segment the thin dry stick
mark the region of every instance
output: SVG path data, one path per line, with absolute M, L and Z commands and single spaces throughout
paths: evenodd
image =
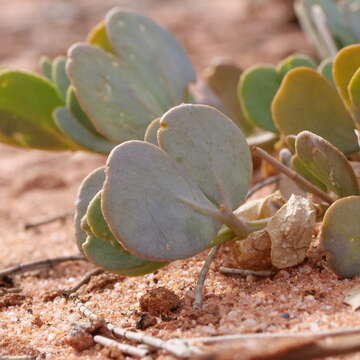
M 49 224 L 56 221 L 62 220 L 68 217 L 73 215 L 74 212 L 72 211 L 68 211 L 61 214 L 59 215 L 46 218 L 38 222 L 30 223 L 25 223 L 24 226 L 24 230 L 29 230 L 29 229 L 38 227 L 44 225 Z
M 252 150 L 256 155 L 260 157 L 264 160 L 268 162 L 278 170 L 286 175 L 292 180 L 298 184 L 306 188 L 309 192 L 314 194 L 323 200 L 330 204 L 334 201 L 331 196 L 324 192 L 319 189 L 303 177 L 295 172 L 290 168 L 284 165 L 279 161 L 271 156 L 265 151 L 257 147 L 253 147 Z
M 208 255 L 200 272 L 195 291 L 195 298 L 193 306 L 194 309 L 201 309 L 203 301 L 203 291 L 204 285 L 210 266 L 214 259 L 220 246 L 220 245 L 213 247 L 208 254 Z
M 266 178 L 258 182 L 249 190 L 247 194 L 246 199 L 248 199 L 258 191 L 263 188 L 269 185 L 274 184 L 279 182 L 280 178 L 280 176 L 279 175 L 275 175 Z
M 267 341 L 263 344 L 262 341 L 246 342 L 241 341 L 231 342 L 217 349 L 212 353 L 202 357 L 202 359 L 224 360 L 229 358 L 247 360 L 253 359 L 264 360 L 306 360 L 324 358 L 330 356 L 334 356 L 353 353 L 360 350 L 360 335 L 346 335 L 344 336 L 339 336 L 323 338 L 319 338 L 287 339 Z M 243 352 L 247 345 L 249 346 L 248 351 Z M 234 355 L 239 354 L 238 356 Z
M 310 338 L 314 338 L 318 339 L 339 336 L 356 335 L 360 335 L 360 327 L 356 327 L 354 328 L 348 328 L 337 330 L 331 330 L 314 333 L 315 332 L 293 333 L 288 332 L 278 333 L 246 333 L 230 335 L 219 336 L 205 337 L 194 338 L 188 339 L 179 339 L 186 342 L 189 344 L 198 343 L 208 344 L 219 342 L 239 340 L 262 339 L 269 339 L 267 340 L 290 338 L 288 339 L 294 338 L 303 339 Z
M 22 273 L 47 268 L 51 268 L 60 263 L 70 261 L 87 261 L 87 259 L 81 255 L 73 255 L 69 256 L 65 256 L 53 258 L 43 259 L 20 264 L 4 269 L 0 271 L 0 277 L 12 275 L 18 273 Z
M 124 353 L 137 357 L 143 357 L 149 354 L 149 350 L 143 349 L 133 346 L 125 344 L 120 343 L 114 340 L 105 337 L 103 336 L 97 335 L 95 336 L 94 337 L 94 342 L 98 343 L 104 346 L 115 348 L 119 350 Z
M 145 344 L 158 349 L 164 350 L 178 357 L 183 358 L 187 358 L 196 354 L 201 354 L 202 352 L 197 348 L 192 346 L 181 340 L 176 339 L 164 341 L 162 339 L 147 335 L 146 334 L 129 331 L 125 329 L 117 327 L 110 323 L 104 321 L 98 317 L 86 307 L 75 297 L 74 298 L 75 304 L 80 312 L 93 321 L 100 322 L 98 321 L 103 321 L 106 328 L 110 331 L 116 336 L 122 337 L 130 340 Z
M 2 295 L 10 293 L 19 293 L 23 290 L 20 288 L 0 288 L 0 295 Z
M 220 267 L 219 271 L 222 273 L 227 274 L 246 276 L 251 275 L 259 277 L 267 277 L 272 275 L 273 273 L 272 271 L 268 270 L 259 270 L 259 271 L 243 269 L 239 269 L 224 267 Z
M 68 296 L 74 293 L 78 290 L 84 285 L 88 283 L 91 279 L 93 277 L 101 274 L 105 272 L 104 271 L 103 269 L 95 269 L 88 272 L 81 278 L 77 284 L 72 287 L 71 287 L 62 291 L 63 295 Z

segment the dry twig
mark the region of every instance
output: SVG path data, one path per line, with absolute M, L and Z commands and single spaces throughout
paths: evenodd
M 97 335 L 95 336 L 94 337 L 94 341 L 104 346 L 115 348 L 120 351 L 127 354 L 137 357 L 143 357 L 149 354 L 149 350 L 144 349 L 126 344 L 123 344 L 116 341 L 103 336 Z
M 19 264 L 2 270 L 0 270 L 0 277 L 12 275 L 19 273 L 23 273 L 47 268 L 51 268 L 60 263 L 70 261 L 87 261 L 87 259 L 81 255 L 72 255 L 70 256 L 64 256 L 60 257 L 52 258 L 37 260 Z
M 323 200 L 330 204 L 334 201 L 331 196 L 317 188 L 317 187 L 300 175 L 294 171 L 290 168 L 284 165 L 279 161 L 271 156 L 265 151 L 257 147 L 253 147 L 252 150 L 253 152 L 264 160 L 268 162 L 273 166 L 280 172 L 284 174 L 299 185 L 305 187 L 307 191 L 314 194 Z
M 203 337 L 187 339 L 179 339 L 185 341 L 189 344 L 198 343 L 208 344 L 213 343 L 238 340 L 262 339 L 267 339 L 271 340 L 278 339 L 282 339 L 289 338 L 298 339 L 305 338 L 320 339 L 329 337 L 344 336 L 360 335 L 360 327 L 353 328 L 348 328 L 337 330 L 331 330 L 314 333 L 315 332 L 293 333 L 289 332 L 271 333 L 246 333 L 230 335 L 217 336 L 207 337 Z
M 259 277 L 267 277 L 272 275 L 273 273 L 272 271 L 268 270 L 256 270 L 240 269 L 224 267 L 220 267 L 219 271 L 222 273 L 226 274 L 239 275 L 246 277 L 246 276 L 251 275 Z
M 210 250 L 202 268 L 199 275 L 195 291 L 195 298 L 193 306 L 194 309 L 201 309 L 203 301 L 203 291 L 204 285 L 210 266 L 214 259 L 217 253 L 220 246 L 221 245 L 217 245 Z
M 78 290 L 84 285 L 88 283 L 91 279 L 93 277 L 101 274 L 105 272 L 104 271 L 103 269 L 95 269 L 88 272 L 81 278 L 77 284 L 70 288 L 66 289 L 65 289 L 62 291 L 63 295 L 68 296 L 74 293 Z
M 112 332 L 114 336 L 125 338 L 129 340 L 144 344 L 154 348 L 166 351 L 180 358 L 187 358 L 194 355 L 200 355 L 202 352 L 197 348 L 193 346 L 188 344 L 187 341 L 176 339 L 165 341 L 161 339 L 141 333 L 136 332 L 117 327 L 110 323 L 103 320 L 104 324 L 107 329 Z M 103 321 L 99 318 L 92 312 L 86 307 L 74 296 L 74 301 L 79 311 L 91 320 L 96 322 Z
M 0 288 L 0 296 L 5 294 L 14 293 L 19 293 L 23 290 L 21 288 L 17 288 L 13 287 L 14 288 Z
M 214 352 L 204 357 L 205 359 L 222 360 L 255 360 L 306 360 L 324 358 L 330 356 L 334 356 L 353 353 L 360 351 L 360 335 L 347 335 L 341 336 L 319 338 L 302 337 L 300 338 L 274 339 L 270 341 L 263 340 L 251 341 L 252 340 L 231 342 L 216 348 Z
M 28 229 L 39 227 L 44 225 L 49 224 L 56 221 L 62 220 L 73 215 L 73 211 L 68 211 L 61 214 L 59 215 L 46 218 L 38 222 L 30 223 L 25 223 L 24 226 L 24 230 L 30 230 Z

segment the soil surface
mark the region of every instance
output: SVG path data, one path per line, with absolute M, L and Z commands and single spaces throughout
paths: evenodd
M 339 281 L 316 255 L 311 255 L 306 263 L 296 268 L 281 271 L 271 278 L 260 279 L 221 275 L 217 269 L 223 264 L 235 266 L 229 249 L 224 247 L 211 268 L 206 284 L 204 309 L 200 311 L 192 310 L 195 283 L 205 257 L 204 253 L 186 261 L 177 261 L 153 274 L 138 278 L 123 278 L 107 274 L 95 278 L 80 290 L 81 297 L 94 312 L 117 325 L 130 329 L 143 328 L 147 333 L 166 339 L 177 337 L 207 336 L 245 332 L 315 331 L 355 326 L 360 323 L 360 315 L 343 303 L 345 290 L 360 284 L 360 279 Z M 230 58 L 245 67 L 261 62 L 273 63 L 294 52 L 313 54 L 313 50 L 302 35 L 292 13 L 289 0 L 256 1 L 220 0 L 122 0 L 78 0 L 74 1 L 44 0 L 14 0 L 0 2 L 0 66 L 36 70 L 40 55 L 54 56 L 66 53 L 66 49 L 74 42 L 83 40 L 90 28 L 100 21 L 111 7 L 118 6 L 139 11 L 151 17 L 175 33 L 189 53 L 199 73 L 217 56 Z M 34 229 L 24 231 L 24 224 L 72 210 L 79 182 L 93 169 L 103 164 L 106 158 L 85 153 L 52 153 L 20 150 L 0 145 L 0 244 L 0 267 L 4 268 L 21 262 L 48 257 L 76 254 L 77 250 L 73 242 L 73 226 L 71 218 Z M 21 293 L 0 295 L 0 355 L 40 355 L 47 359 L 97 359 L 120 358 L 115 352 L 110 352 L 97 345 L 78 352 L 70 345 L 74 342 L 68 336 L 74 325 L 85 320 L 71 301 L 51 295 L 54 291 L 72 286 L 94 266 L 83 262 L 68 262 L 49 269 L 13 276 L 14 286 L 21 288 Z M 162 286 L 161 292 L 171 291 L 169 309 L 164 308 L 164 304 L 153 314 L 144 314 L 144 306 L 154 300 L 143 297 L 148 291 Z M 354 354 L 346 359 L 358 358 Z

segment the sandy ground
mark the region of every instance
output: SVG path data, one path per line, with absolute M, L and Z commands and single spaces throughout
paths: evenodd
M 204 312 L 194 312 L 191 307 L 195 281 L 205 255 L 201 254 L 187 261 L 177 261 L 156 273 L 140 278 L 119 278 L 107 285 L 96 279 L 81 291 L 82 297 L 93 311 L 118 325 L 133 329 L 140 318 L 139 298 L 148 290 L 162 285 L 177 294 L 183 303 L 181 309 L 169 317 L 157 318 L 156 324 L 146 330 L 150 334 L 164 338 L 205 336 L 253 331 L 314 331 L 358 325 L 360 316 L 343 303 L 343 291 L 360 283 L 360 279 L 340 281 L 315 258 L 297 268 L 280 272 L 272 278 L 259 280 L 251 278 L 245 279 L 221 275 L 217 270 L 222 263 L 232 264 L 229 249 L 223 249 L 211 271 L 207 282 Z M 140 0 L 136 1 L 94 0 L 60 1 L 50 0 L 13 0 L 0 2 L 0 66 L 36 70 L 38 58 L 44 54 L 51 57 L 64 53 L 73 42 L 83 40 L 91 27 L 101 20 L 108 9 L 116 5 L 141 11 L 173 31 L 189 52 L 199 72 L 215 57 L 228 57 L 245 67 L 259 62 L 275 62 L 294 51 L 312 54 L 312 50 L 297 27 L 285 1 L 268 1 L 261 11 L 254 10 L 246 1 L 225 0 Z M 37 151 L 24 151 L 0 145 L 0 245 L 0 268 L 30 260 L 76 253 L 71 219 L 24 232 L 24 224 L 72 209 L 78 185 L 85 175 L 105 161 L 103 157 L 80 153 L 48 153 Z M 44 297 L 49 291 L 71 286 L 92 267 L 89 263 L 63 263 L 52 270 L 43 270 L 13 277 L 15 285 L 22 289 L 17 306 L 0 307 L 0 355 L 15 355 L 40 354 L 47 359 L 103 359 L 116 357 L 95 346 L 81 352 L 75 352 L 65 341 L 67 333 L 82 317 L 71 302 L 61 297 L 49 300 Z

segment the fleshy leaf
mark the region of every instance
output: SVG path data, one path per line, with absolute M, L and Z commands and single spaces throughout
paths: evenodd
M 95 170 L 88 175 L 83 181 L 80 186 L 77 196 L 75 212 L 75 237 L 78 248 L 82 253 L 82 246 L 85 241 L 87 236 L 86 232 L 82 229 L 81 225 L 83 217 L 86 215 L 87 209 L 90 202 L 94 197 L 101 189 L 105 180 L 104 167 L 102 167 Z
M 353 116 L 358 125 L 360 124 L 360 67 L 355 73 L 352 78 L 348 86 L 348 91 L 350 98 L 351 106 L 351 110 L 353 114 Z
M 286 135 L 294 134 L 295 135 L 304 130 L 308 130 L 320 136 L 329 141 L 343 152 L 347 154 L 353 153 L 359 149 L 354 132 L 354 123 L 337 92 L 324 77 L 311 68 L 297 68 L 289 72 L 284 78 L 272 104 L 273 119 L 280 132 Z
M 355 73 L 360 67 L 360 44 L 354 44 L 356 45 L 351 45 L 339 51 L 337 55 L 334 60 L 333 67 L 333 76 L 339 92 L 342 97 L 348 106 L 352 106 L 351 105 L 350 97 L 348 91 L 348 86 L 352 78 Z
M 96 237 L 100 238 L 114 244 L 118 244 L 117 240 L 115 239 L 104 218 L 101 208 L 101 194 L 102 190 L 100 190 L 92 199 L 89 204 L 87 208 L 86 215 L 86 221 L 89 228 L 89 232 Z
M 252 174 L 252 162 L 250 152 L 245 138 L 241 131 L 230 119 L 214 108 L 206 105 L 196 105 L 191 104 L 176 106 L 164 114 L 160 121 L 160 129 L 158 133 L 158 141 L 161 148 L 169 154 L 184 171 L 199 187 L 207 197 L 217 205 L 226 205 L 232 210 L 239 206 L 245 199 L 249 186 Z
M 41 57 L 39 63 L 41 70 L 42 74 L 49 80 L 52 80 L 52 61 L 48 58 L 46 56 L 42 56 L 44 57 Z
M 91 121 L 82 109 L 76 97 L 74 90 L 72 86 L 71 85 L 68 89 L 66 99 L 66 106 L 81 124 L 85 127 L 91 132 L 95 135 L 101 137 L 101 136 L 95 128 Z
M 79 144 L 79 148 L 85 150 L 96 152 L 102 154 L 108 154 L 116 145 L 106 140 L 101 137 L 95 135 L 82 125 L 72 114 L 68 108 L 64 107 L 58 107 L 54 112 L 53 116 L 55 122 L 61 130 L 66 135 L 76 143 Z
M 213 211 L 217 211 L 216 207 L 207 199 L 198 186 L 182 173 L 177 165 L 166 153 L 150 143 L 139 141 L 130 141 L 117 146 L 111 153 L 107 162 L 107 175 L 102 196 L 102 208 L 104 216 L 115 238 L 123 245 L 126 250 L 139 257 L 157 261 L 168 261 L 190 257 L 212 245 L 212 240 L 216 235 L 221 225 L 218 221 L 194 211 L 185 201 L 190 202 Z
M 330 143 L 319 136 L 307 131 L 304 131 L 297 135 L 296 144 L 296 154 L 310 173 L 321 182 L 326 185 L 327 191 L 332 191 L 341 197 L 359 194 L 359 186 L 354 172 L 346 157 Z
M 238 94 L 243 111 L 248 120 L 254 125 L 266 130 L 273 132 L 278 132 L 272 120 L 270 109 L 272 101 L 279 87 L 281 81 L 274 67 L 270 66 L 260 66 L 258 67 L 253 67 L 245 71 L 241 76 L 238 88 Z
M 147 126 L 153 119 L 162 115 L 163 110 L 155 97 L 145 86 L 139 78 L 115 57 L 98 48 L 85 44 L 77 44 L 70 49 L 68 69 L 77 97 L 82 108 L 89 117 L 98 131 L 106 138 L 117 144 L 132 139 L 143 139 Z
M 88 206 L 86 216 L 87 222 L 91 230 L 85 242 L 82 246 L 85 254 L 89 259 L 89 260 L 102 268 L 115 273 L 128 276 L 137 276 L 152 272 L 161 267 L 167 265 L 167 263 L 152 262 L 135 257 L 123 249 L 113 236 L 103 217 L 101 209 L 101 193 L 99 192 L 91 201 Z
M 295 54 L 288 57 L 279 63 L 277 67 L 264 65 L 262 66 L 255 66 L 247 70 L 241 75 L 238 90 L 238 96 L 245 115 L 248 121 L 261 128 L 269 131 L 277 133 L 278 131 L 273 121 L 271 111 L 271 104 L 278 90 L 283 77 L 292 69 L 303 66 L 312 68 L 316 68 L 315 62 L 308 56 L 299 54 Z
M 147 128 L 146 133 L 145 131 L 144 141 L 151 143 L 157 146 L 158 146 L 157 133 L 160 128 L 160 118 L 156 118 L 151 122 Z
M 62 106 L 63 102 L 56 89 L 51 82 L 34 74 L 21 71 L 4 70 L 0 72 L 0 125 L 1 141 L 11 145 L 45 150 L 67 150 L 73 148 L 73 144 L 64 137 L 53 121 L 52 117 L 52 113 L 57 106 Z
M 92 45 L 96 46 L 109 53 L 113 54 L 115 53 L 111 43 L 107 35 L 105 23 L 103 21 L 96 26 L 95 26 L 89 34 L 87 40 L 88 43 Z
M 242 130 L 246 134 L 250 133 L 253 127 L 253 125 L 248 122 L 244 116 L 236 93 L 239 80 L 242 71 L 240 67 L 230 62 L 217 62 L 217 63 L 208 67 L 204 72 L 203 76 L 208 86 L 215 95 L 216 95 L 223 105 L 222 109 L 218 108 L 231 118 Z
M 66 65 L 66 58 L 62 56 L 56 57 L 52 64 L 52 74 L 51 78 L 55 83 L 63 99 L 64 99 L 65 101 L 67 92 L 70 82 L 65 69 Z
M 330 58 L 323 60 L 318 67 L 318 72 L 322 74 L 325 78 L 329 80 L 332 85 L 336 85 L 335 84 L 333 77 L 333 60 Z
M 290 267 L 301 263 L 305 258 L 312 239 L 312 230 L 315 223 L 315 211 L 309 200 L 299 196 L 292 195 L 288 201 L 281 208 L 271 219 L 265 228 L 271 238 L 271 261 L 272 265 L 279 269 Z
M 164 111 L 183 102 L 184 96 L 189 84 L 195 80 L 196 76 L 191 63 L 184 50 L 177 41 L 172 34 L 148 18 L 138 14 L 119 10 L 115 8 L 106 17 L 106 27 L 108 36 L 116 53 L 133 72 L 142 80 L 149 92 L 154 95 Z
M 352 196 L 340 199 L 333 203 L 326 212 L 323 221 L 320 237 L 321 244 L 326 253 L 329 265 L 336 274 L 342 277 L 352 277 L 360 274 L 360 223 L 357 218 L 360 212 L 360 196 Z
M 152 262 L 143 260 L 143 264 L 140 263 L 141 259 L 140 258 L 136 264 L 133 258 L 138 259 L 128 253 L 123 251 L 122 247 L 119 245 L 114 245 L 105 240 L 96 237 L 90 234 L 86 239 L 86 241 L 83 245 L 83 251 L 85 255 L 91 262 L 108 271 L 125 276 L 141 276 L 152 272 L 166 265 L 167 263 Z
M 104 29 L 102 24 L 90 37 L 95 46 L 87 44 L 77 44 L 72 47 L 69 52 L 68 72 L 78 100 L 82 108 L 100 134 L 114 143 L 119 143 L 133 139 L 143 139 L 148 124 L 155 118 L 159 117 L 170 108 L 183 102 L 188 93 L 188 84 L 195 80 L 195 74 L 191 63 L 183 49 L 171 34 L 148 18 L 134 13 L 114 9 L 107 15 Z M 114 54 L 109 53 L 103 50 L 101 45 L 105 36 L 111 42 Z
M 295 54 L 289 56 L 279 63 L 276 69 L 277 72 L 281 79 L 285 76 L 287 72 L 295 68 L 300 67 L 308 67 L 316 69 L 317 66 L 314 60 L 308 56 L 300 54 Z

